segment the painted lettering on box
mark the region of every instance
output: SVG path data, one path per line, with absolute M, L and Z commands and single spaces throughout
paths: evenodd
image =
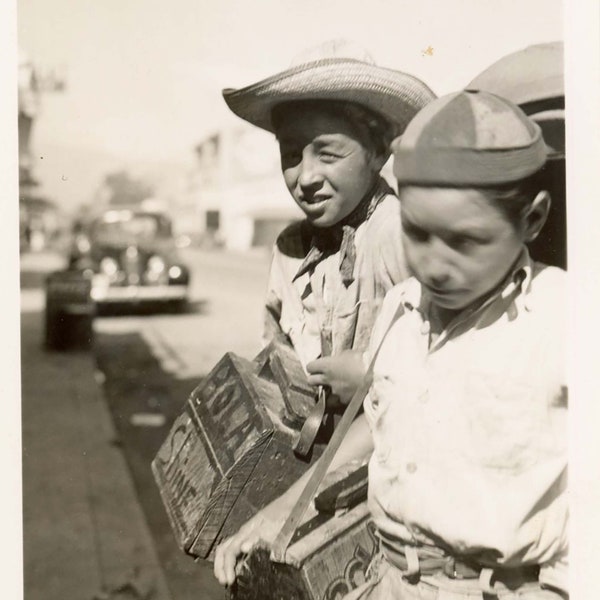
M 193 404 L 199 420 L 222 470 L 225 472 L 235 464 L 246 452 L 249 444 L 257 438 L 262 428 L 262 420 L 254 407 L 253 400 L 242 377 L 230 357 L 226 356 L 217 368 L 209 375 L 209 379 L 202 387 Z
M 193 450 L 193 444 L 188 427 L 189 419 L 172 430 L 169 437 L 169 454 L 165 460 L 160 454 L 157 458 L 158 464 L 172 496 L 176 500 L 177 510 L 181 514 L 198 495 L 198 491 L 189 476 L 189 468 L 190 454 Z

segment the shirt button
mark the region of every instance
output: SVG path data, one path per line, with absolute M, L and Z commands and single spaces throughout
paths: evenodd
M 406 466 L 407 471 L 411 474 L 415 473 L 417 469 L 417 465 L 413 462 L 408 462 Z

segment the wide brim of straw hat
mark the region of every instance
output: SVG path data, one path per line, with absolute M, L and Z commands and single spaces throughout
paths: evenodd
M 564 98 L 564 88 L 563 43 L 558 41 L 530 46 L 501 58 L 481 73 L 470 82 L 467 88 L 485 90 L 505 98 L 522 107 L 526 113 L 530 114 L 525 105 L 555 98 Z
M 556 41 L 530 46 L 505 56 L 494 63 L 471 81 L 467 88 L 488 91 L 505 98 L 520 106 L 524 112 L 540 125 L 550 158 L 560 158 L 565 156 L 564 92 L 564 43 Z
M 436 97 L 427 85 L 412 75 L 353 59 L 334 58 L 317 60 L 296 66 L 244 88 L 223 90 L 223 96 L 230 109 L 241 118 L 267 131 L 274 132 L 271 116 L 274 107 L 285 102 L 304 100 L 348 101 L 361 105 L 383 116 L 394 130 L 395 135 L 400 135 L 418 111 Z

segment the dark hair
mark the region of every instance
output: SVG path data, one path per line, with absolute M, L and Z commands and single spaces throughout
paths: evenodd
M 538 193 L 546 187 L 543 182 L 544 166 L 537 172 L 521 180 L 505 184 L 492 186 L 471 185 L 451 186 L 453 188 L 475 189 L 480 192 L 495 206 L 500 210 L 513 226 L 518 226 L 523 215 L 532 204 Z M 422 186 L 408 183 L 399 185 L 398 192 L 400 196 L 403 188 L 415 186 L 420 187 L 438 187 L 442 188 L 447 186 Z
M 543 167 L 535 173 L 519 181 L 499 186 L 487 187 L 477 187 L 507 218 L 514 226 L 518 225 L 522 217 L 532 204 L 537 195 L 544 187 L 542 180 L 542 175 L 545 167 Z
M 377 154 L 382 155 L 390 152 L 390 145 L 395 136 L 394 128 L 384 117 L 362 105 L 348 101 L 326 100 L 299 100 L 280 103 L 272 109 L 271 120 L 276 131 L 284 119 L 289 118 L 290 114 L 308 110 L 324 110 L 336 116 L 341 115 L 353 125 L 363 137 L 369 141 Z

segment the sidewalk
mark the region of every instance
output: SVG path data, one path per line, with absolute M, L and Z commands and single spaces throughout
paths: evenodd
M 90 352 L 48 353 L 42 348 L 43 290 L 40 286 L 45 272 L 59 267 L 54 256 L 23 256 L 21 268 L 24 272 L 21 313 L 22 384 L 24 593 L 27 600 L 171 600 L 147 525 L 137 499 L 123 455 L 115 441 L 115 431 L 107 408 L 96 381 L 93 358 Z

